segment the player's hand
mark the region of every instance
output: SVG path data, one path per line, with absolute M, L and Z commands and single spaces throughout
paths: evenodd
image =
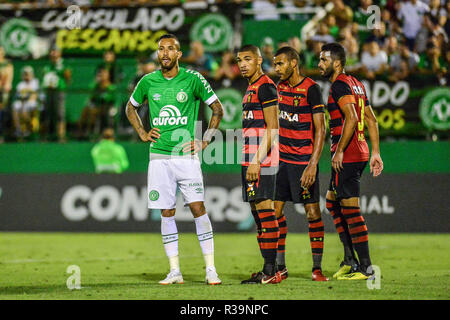
M 209 142 L 205 141 L 195 140 L 186 143 L 182 145 L 183 149 L 183 153 L 188 153 L 195 154 L 199 152 L 200 150 L 204 150 L 209 144 Z
M 370 171 L 373 175 L 375 177 L 379 176 L 381 173 L 383 169 L 383 162 L 379 153 L 374 153 L 376 154 L 372 154 L 370 161 Z
M 343 162 L 344 154 L 345 153 L 336 151 L 333 156 L 332 159 L 332 167 L 336 172 L 340 172 L 343 168 Z
M 260 173 L 260 164 L 250 164 L 248 167 L 246 174 L 246 180 L 250 182 L 253 181 L 257 181 Z
M 144 130 L 139 131 L 139 136 L 142 141 L 146 142 L 150 141 L 151 142 L 156 142 L 156 141 L 160 136 L 160 129 L 156 128 L 152 128 L 149 132 L 147 132 Z
M 317 166 L 315 165 L 310 165 L 308 164 L 303 172 L 303 173 L 300 180 L 301 184 L 302 187 L 308 189 L 314 184 L 316 176 L 317 170 Z

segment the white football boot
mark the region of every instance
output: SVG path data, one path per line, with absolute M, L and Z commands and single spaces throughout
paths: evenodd
M 166 278 L 163 280 L 159 281 L 159 284 L 163 285 L 176 284 L 183 284 L 184 282 L 182 275 L 180 271 L 181 270 L 171 270 L 168 274 Z
M 215 268 L 214 267 L 210 267 L 206 269 L 206 276 L 205 278 L 206 284 L 211 285 L 218 285 L 222 283 L 222 282 L 218 276 Z

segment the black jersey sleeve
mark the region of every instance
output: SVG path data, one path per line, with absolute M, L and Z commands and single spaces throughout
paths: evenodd
M 331 87 L 331 93 L 334 101 L 340 106 L 344 105 L 347 103 L 356 103 L 354 98 L 353 93 L 350 87 L 347 83 L 338 80 L 333 83 Z M 340 99 L 345 97 L 345 99 L 341 99 L 344 101 L 340 101 Z
M 277 90 L 276 86 L 272 83 L 264 83 L 259 87 L 258 92 L 258 98 L 263 108 L 279 104 L 278 103 L 278 97 Z
M 324 113 L 324 105 L 322 95 L 320 88 L 318 84 L 314 84 L 308 88 L 307 97 L 307 101 L 311 108 L 313 114 L 316 113 Z

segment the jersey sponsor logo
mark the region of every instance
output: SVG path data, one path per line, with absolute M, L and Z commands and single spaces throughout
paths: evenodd
M 153 119 L 152 123 L 154 126 L 177 125 L 186 125 L 187 123 L 188 117 L 186 116 L 181 117 L 181 113 L 177 107 L 172 105 L 165 105 L 160 111 L 159 116 Z
M 189 73 L 196 75 L 201 81 L 208 93 L 212 92 L 212 89 L 210 85 L 204 77 L 198 72 L 197 71 L 188 69 L 186 72 Z
M 286 120 L 290 122 L 299 122 L 299 115 L 297 114 L 289 113 L 285 111 L 280 111 L 279 116 L 280 119 Z
M 241 112 L 243 113 L 243 119 L 247 120 L 254 119 L 254 116 L 253 111 L 249 110 L 250 111 L 245 111 Z

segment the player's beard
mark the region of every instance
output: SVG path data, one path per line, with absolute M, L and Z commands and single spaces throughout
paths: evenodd
M 169 64 L 168 65 L 164 65 L 163 60 L 164 59 L 159 59 L 159 62 L 161 66 L 161 70 L 162 69 L 166 71 L 169 71 L 173 69 L 177 63 L 177 59 L 171 59 Z
M 330 79 L 334 73 L 335 70 L 334 70 L 332 65 L 331 65 L 326 69 L 325 69 L 323 74 L 322 76 L 327 79 Z

